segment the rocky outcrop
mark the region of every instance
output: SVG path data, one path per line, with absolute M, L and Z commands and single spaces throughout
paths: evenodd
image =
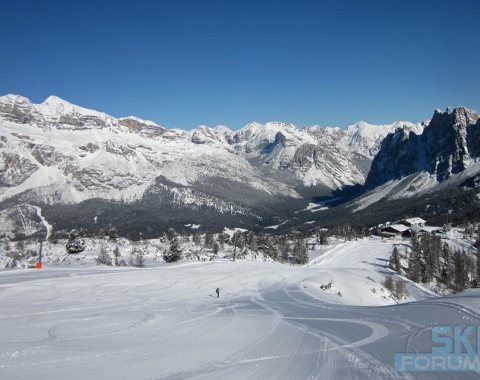
M 18 186 L 31 176 L 39 167 L 26 158 L 18 154 L 6 151 L 8 152 L 0 152 L 0 187 L 11 187 Z
M 463 107 L 448 109 L 444 112 L 436 110 L 430 122 L 421 135 L 417 135 L 408 128 L 399 129 L 384 139 L 380 150 L 373 161 L 366 183 L 367 188 L 370 189 L 392 180 L 399 179 L 420 171 L 424 171 L 435 177 L 437 181 L 441 182 L 465 170 L 474 158 L 479 157 L 479 116 L 476 112 Z
M 137 133 L 144 136 L 153 138 L 161 136 L 165 133 L 165 129 L 161 127 L 155 123 L 150 121 L 146 121 L 132 116 L 128 117 L 117 120 L 119 124 L 126 127 L 129 131 L 133 133 Z

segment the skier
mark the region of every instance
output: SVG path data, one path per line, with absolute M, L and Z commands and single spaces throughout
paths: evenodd
M 216 290 L 217 298 L 219 298 L 220 290 L 220 288 L 217 288 Z

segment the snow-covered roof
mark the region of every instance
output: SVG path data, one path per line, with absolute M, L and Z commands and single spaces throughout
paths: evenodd
M 390 228 L 395 230 L 399 232 L 403 232 L 409 230 L 410 227 L 407 226 L 402 224 L 392 224 L 394 225 L 390 225 L 386 227 L 385 228 L 385 229 L 389 229 Z
M 416 218 L 411 218 L 404 220 L 408 223 L 413 225 L 424 224 L 426 223 L 426 221 L 418 217 L 414 217 Z
M 426 226 L 422 227 L 422 230 L 429 232 L 439 231 L 443 230 L 443 227 L 435 226 Z

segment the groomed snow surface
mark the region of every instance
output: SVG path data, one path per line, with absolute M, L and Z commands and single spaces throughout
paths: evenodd
M 448 298 L 436 297 L 409 283 L 410 298 L 397 305 L 380 283 L 390 271 L 384 266 L 396 242 L 362 240 L 345 243 L 339 242 L 312 252 L 310 264 L 304 266 L 244 260 L 234 262 L 223 259 L 207 262 L 185 262 L 152 266 L 147 268 L 65 267 L 0 271 L 0 379 L 303 379 L 478 378 L 476 374 L 467 372 L 421 373 L 409 374 L 396 372 L 393 367 L 394 352 L 428 352 L 431 348 L 430 327 L 436 325 L 478 325 L 480 320 L 479 292 L 473 289 Z M 319 286 L 331 283 L 329 290 L 322 290 Z M 214 294 L 217 287 L 221 289 L 219 298 Z

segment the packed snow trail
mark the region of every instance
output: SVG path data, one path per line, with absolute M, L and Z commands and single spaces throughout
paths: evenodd
M 332 268 L 326 265 L 337 265 L 329 254 L 329 261 L 306 267 L 247 261 L 228 262 L 188 263 L 144 269 L 120 268 L 57 269 L 0 271 L 0 378 L 5 379 L 83 379 L 87 378 L 120 379 L 379 379 L 413 378 L 424 379 L 454 379 L 479 378 L 476 373 L 426 373 L 404 374 L 396 372 L 393 367 L 393 355 L 398 352 L 428 351 L 430 340 L 430 327 L 438 324 L 476 325 L 480 323 L 480 293 L 475 289 L 453 297 L 428 299 L 410 303 L 377 307 L 334 303 L 335 299 L 344 302 L 343 298 L 311 288 L 333 275 L 335 284 L 340 287 L 349 282 L 354 290 L 365 271 L 371 279 L 384 269 L 375 262 L 368 264 L 365 258 L 372 254 L 369 244 L 363 242 L 354 259 L 365 264 L 356 273 L 351 269 Z M 375 295 L 364 293 L 361 305 L 376 304 Z M 345 262 L 345 249 L 337 248 L 338 262 Z M 217 300 L 215 292 L 216 287 L 222 288 L 221 297 Z M 384 258 L 379 248 L 375 258 Z M 355 253 L 355 246 L 347 244 L 348 249 Z

